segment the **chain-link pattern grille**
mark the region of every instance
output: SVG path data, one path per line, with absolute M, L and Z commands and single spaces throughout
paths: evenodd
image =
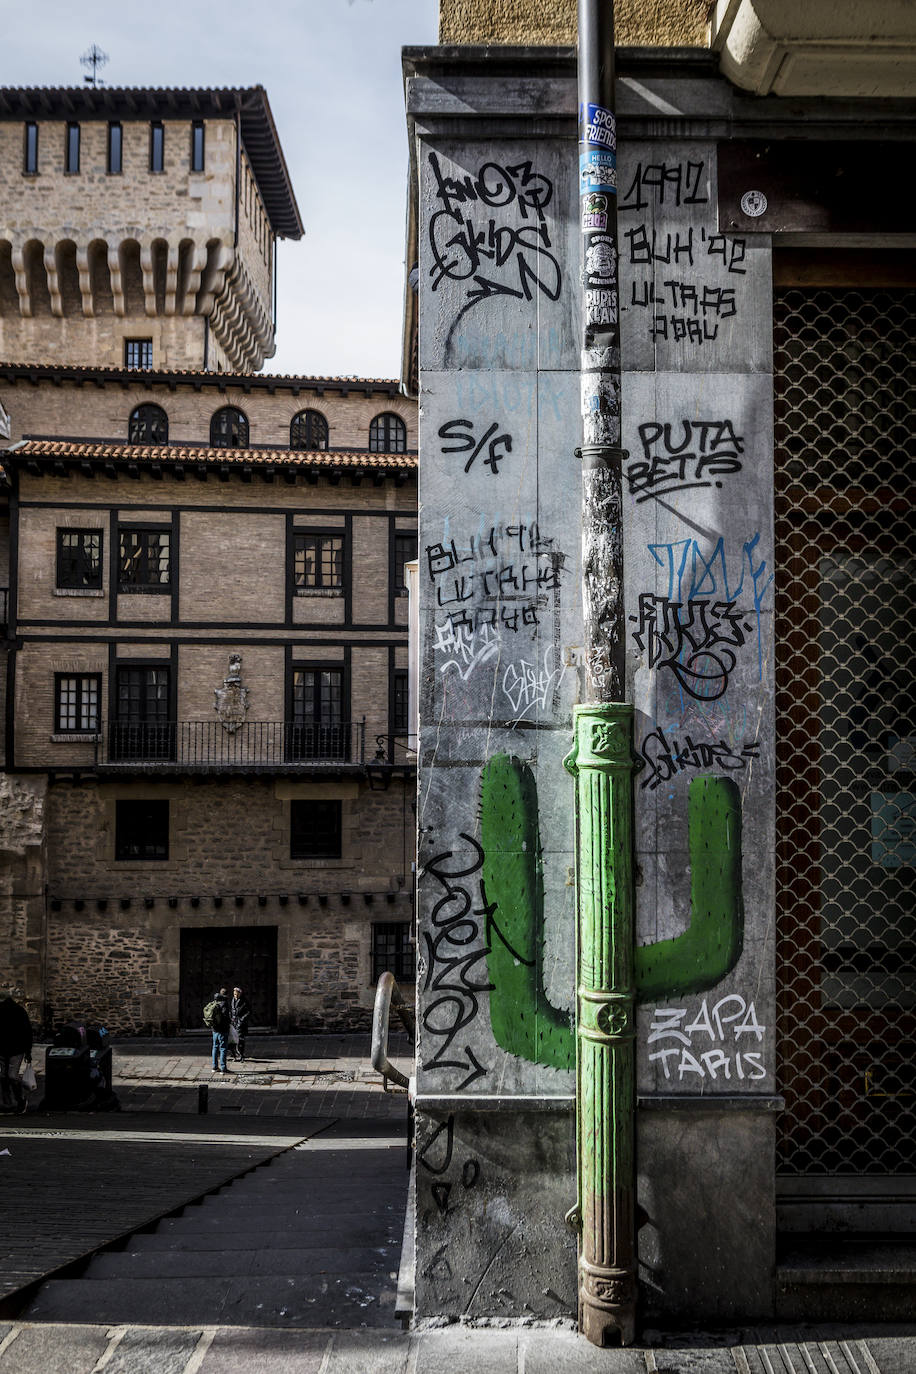
M 777 928 L 778 1078 L 787 1106 L 779 1121 L 778 1171 L 789 1174 L 893 1174 L 916 1172 L 916 917 L 913 904 L 916 711 L 914 704 L 914 495 L 916 468 L 916 290 L 842 289 L 780 289 L 775 300 L 775 348 L 777 735 Z

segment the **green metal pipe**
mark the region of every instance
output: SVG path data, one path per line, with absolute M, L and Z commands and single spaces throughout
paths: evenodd
M 635 1337 L 636 1274 L 635 1201 L 635 1013 L 632 800 L 632 707 L 622 702 L 574 708 L 574 746 L 565 764 L 576 780 L 577 860 L 577 1143 L 579 1259 L 579 1328 L 593 1344 L 632 1343 Z

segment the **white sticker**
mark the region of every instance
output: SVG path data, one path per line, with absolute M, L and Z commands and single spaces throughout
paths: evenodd
M 766 196 L 761 191 L 751 190 L 743 195 L 740 202 L 741 209 L 746 216 L 755 218 L 765 214 L 768 204 Z

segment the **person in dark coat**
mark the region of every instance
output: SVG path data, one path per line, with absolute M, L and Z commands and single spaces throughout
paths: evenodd
M 226 988 L 220 988 L 213 999 L 214 1007 L 210 1023 L 212 1034 L 212 1071 L 227 1073 L 226 1060 L 228 1036 L 230 1021 L 228 994 Z
M 230 1009 L 230 1020 L 237 1033 L 237 1041 L 233 1047 L 235 1060 L 239 1062 L 243 1061 L 245 1044 L 251 1012 L 251 1008 L 240 987 L 234 987 Z
M 27 1096 L 19 1077 L 19 1071 L 24 1058 L 30 1060 L 33 1041 L 31 1024 L 25 1008 L 13 999 L 11 994 L 4 992 L 0 994 L 0 1105 L 5 1110 L 24 1112 L 27 1106 Z

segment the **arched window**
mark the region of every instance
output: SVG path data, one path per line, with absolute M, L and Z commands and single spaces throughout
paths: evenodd
M 371 452 L 400 453 L 406 451 L 406 426 L 401 418 L 394 414 L 386 413 L 376 417 L 371 421 L 369 433 L 369 448 Z
M 249 444 L 249 425 L 246 416 L 237 408 L 227 406 L 215 412 L 211 419 L 210 430 L 210 446 L 217 448 L 247 448 Z
M 322 451 L 328 449 L 328 427 L 327 420 L 320 412 L 309 409 L 300 412 L 292 418 L 290 429 L 290 448 L 309 451 Z
M 130 415 L 128 440 L 130 444 L 141 444 L 160 445 L 167 444 L 169 428 L 168 417 L 164 409 L 155 404 L 144 404 L 135 408 Z

